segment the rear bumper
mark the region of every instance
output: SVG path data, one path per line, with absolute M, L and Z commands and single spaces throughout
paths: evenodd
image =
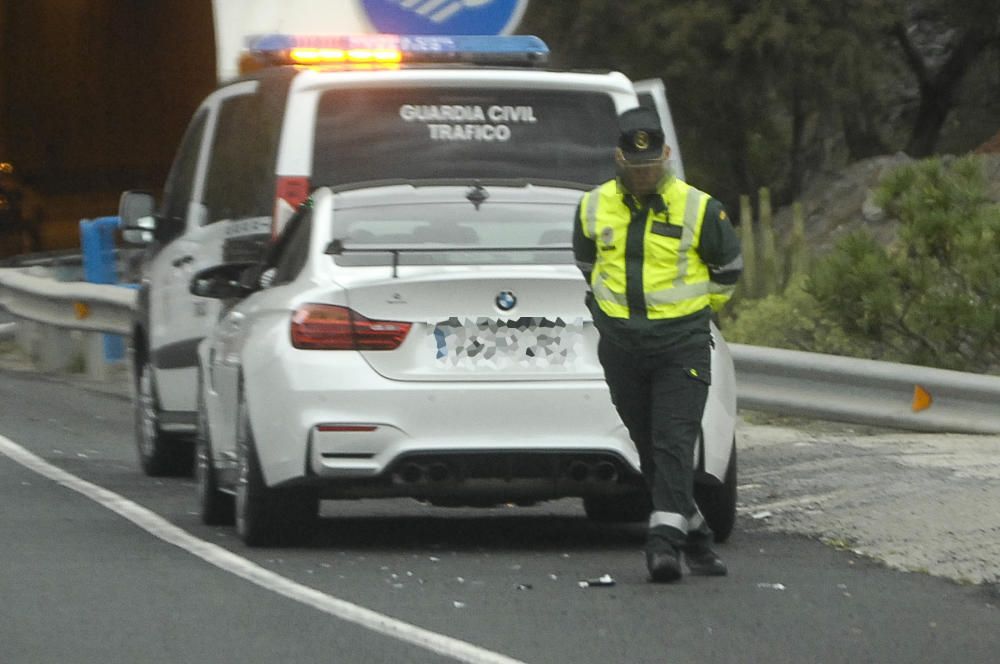
M 365 478 L 323 473 L 306 478 L 303 482 L 317 487 L 324 498 L 410 497 L 448 506 L 475 505 L 485 506 L 508 502 L 529 502 L 575 496 L 625 494 L 643 490 L 642 475 L 617 453 L 586 450 L 531 450 L 426 451 L 405 453 L 397 457 L 379 474 Z
M 244 377 L 250 416 L 264 476 L 268 486 L 306 480 L 320 484 L 382 487 L 387 495 L 414 495 L 449 486 L 452 491 L 501 482 L 508 488 L 518 484 L 544 487 L 538 491 L 579 496 L 591 489 L 589 482 L 564 484 L 568 466 L 576 459 L 595 465 L 603 460 L 614 468 L 616 478 L 639 477 L 639 457 L 611 402 L 603 380 L 475 381 L 393 381 L 376 374 L 358 354 L 349 352 L 313 353 L 279 351 L 284 357 L 254 366 L 246 364 Z M 418 463 L 428 469 L 438 463 L 448 464 L 448 482 L 427 483 L 399 481 L 406 463 Z M 481 469 L 484 465 L 499 468 L 492 476 Z

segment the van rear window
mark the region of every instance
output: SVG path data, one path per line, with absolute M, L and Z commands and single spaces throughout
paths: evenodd
M 503 179 L 556 180 L 595 185 L 614 177 L 613 153 L 617 132 L 614 104 L 608 95 L 594 92 L 491 89 L 420 88 L 416 89 L 334 89 L 322 95 L 319 105 L 314 145 L 312 185 L 319 186 L 383 180 L 470 179 Z

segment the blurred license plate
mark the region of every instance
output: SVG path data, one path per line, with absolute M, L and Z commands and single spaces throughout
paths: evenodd
M 526 368 L 569 367 L 580 354 L 583 340 L 583 319 L 567 322 L 560 318 L 551 319 L 527 317 L 511 320 L 482 318 L 461 320 L 454 318 L 436 324 L 432 333 L 437 361 L 448 366 L 464 367 L 503 368 L 507 367 Z

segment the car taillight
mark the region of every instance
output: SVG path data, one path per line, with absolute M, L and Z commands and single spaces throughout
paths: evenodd
M 329 350 L 393 350 L 399 347 L 409 332 L 411 323 L 371 320 L 346 307 L 333 305 L 315 304 L 308 304 L 300 307 L 293 313 L 291 324 L 291 339 L 294 347 L 302 349 Z

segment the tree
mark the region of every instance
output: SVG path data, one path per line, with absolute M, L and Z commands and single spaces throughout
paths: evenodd
M 993 0 L 965 0 L 958 2 L 947 0 L 924 0 L 907 3 L 899 19 L 892 25 L 892 32 L 918 85 L 920 101 L 906 150 L 911 156 L 922 157 L 932 153 L 946 119 L 954 105 L 956 94 L 967 73 L 983 53 L 990 47 L 1000 47 L 1000 4 Z
M 560 65 L 617 68 L 634 78 L 659 77 L 666 81 L 690 177 L 734 208 L 739 194 L 766 186 L 774 191 L 777 203 L 787 202 L 799 193 L 807 175 L 822 164 L 822 155 L 814 148 L 823 141 L 841 100 L 847 97 L 840 90 L 856 84 L 858 78 L 842 74 L 852 62 L 856 70 L 873 70 L 865 64 L 870 35 L 886 23 L 885 12 L 878 0 L 851 0 L 845 4 L 809 0 L 695 0 L 679 3 L 645 0 L 617 3 L 604 0 L 533 3 L 523 24 L 550 42 Z
M 557 65 L 620 70 L 633 78 L 657 77 L 665 79 L 689 178 L 735 209 L 739 194 L 769 187 L 778 206 L 797 198 L 810 174 L 839 166 L 845 158 L 855 160 L 904 148 L 916 156 L 932 152 L 966 73 L 990 49 L 1000 44 L 1000 4 L 995 0 L 692 0 L 679 3 L 656 0 L 549 0 L 531 3 L 522 25 L 551 43 Z M 917 92 L 915 110 L 909 99 Z

